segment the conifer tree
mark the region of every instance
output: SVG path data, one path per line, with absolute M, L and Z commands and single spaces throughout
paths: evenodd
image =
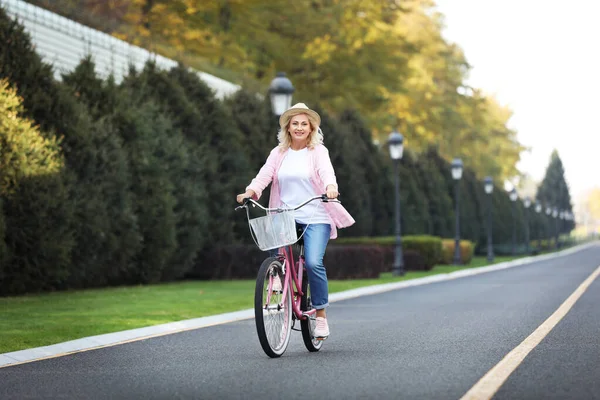
M 110 119 L 110 115 L 114 112 L 117 94 L 114 86 L 99 79 L 94 72 L 94 64 L 90 58 L 85 58 L 72 73 L 63 76 L 65 84 L 87 109 L 94 120 L 90 124 L 90 145 L 81 149 L 80 156 L 85 159 L 84 167 L 78 171 L 79 183 L 85 190 L 78 203 L 82 220 L 79 225 L 78 250 L 74 255 L 74 264 L 78 266 L 74 271 L 71 282 L 71 286 L 96 286 L 121 283 L 122 278 L 129 276 L 134 266 L 134 257 L 141 248 L 141 237 L 138 231 L 137 219 L 133 211 L 132 196 L 130 192 L 131 174 L 123 141 Z
M 5 242 L 6 228 L 3 205 L 2 196 L 0 196 L 0 266 L 6 265 L 10 256 L 8 249 Z M 6 280 L 6 278 L 3 267 L 0 267 L 0 281 Z
M 170 158 L 169 176 L 174 189 L 173 193 L 176 203 L 174 210 L 174 216 L 176 220 L 177 251 L 173 255 L 164 274 L 164 279 L 171 279 L 180 277 L 191 268 L 198 253 L 208 242 L 210 216 L 207 204 L 210 200 L 210 193 L 206 191 L 205 166 L 202 162 L 202 154 L 207 151 L 191 138 L 203 130 L 203 118 L 193 103 L 189 101 L 185 92 L 178 82 L 167 73 L 156 68 L 155 64 L 149 62 L 138 77 L 138 90 L 161 107 L 162 112 L 172 121 L 173 129 L 177 130 L 183 145 L 179 158 Z
M 23 108 L 14 90 L 10 89 L 6 81 L 0 81 L 0 165 L 0 257 L 0 295 L 21 294 L 26 292 L 62 288 L 70 274 L 70 255 L 73 244 L 72 235 L 69 229 L 73 211 L 65 206 L 67 198 L 63 160 L 57 140 L 53 138 L 45 138 L 32 121 L 22 118 Z
M 428 151 L 419 156 L 416 165 L 417 178 L 424 194 L 428 201 L 429 210 L 428 211 L 430 224 L 426 232 L 431 235 L 448 238 L 453 236 L 453 223 L 450 212 L 452 208 L 452 198 L 446 189 L 446 185 L 444 177 L 436 167 L 432 159 L 438 156 L 434 148 L 429 148 Z
M 544 177 L 539 187 L 536 195 L 536 199 L 548 207 L 555 207 L 559 211 L 566 211 L 572 213 L 573 208 L 571 199 L 571 195 L 565 177 L 565 172 L 562 161 L 557 150 L 554 150 L 551 155 L 549 164 Z M 568 232 L 572 230 L 574 226 L 572 221 L 560 222 L 561 226 L 561 231 Z
M 141 237 L 142 247 L 135 256 L 136 268 L 128 275 L 127 283 L 146 283 L 159 282 L 164 274 L 168 274 L 169 261 L 177 250 L 177 238 L 175 210 L 177 202 L 169 170 L 174 167 L 178 170 L 181 162 L 185 162 L 186 153 L 185 146 L 181 133 L 173 127 L 172 121 L 162 113 L 158 105 L 145 97 L 143 92 L 135 90 L 135 85 L 129 85 L 134 78 L 129 77 L 130 81 L 123 87 L 119 97 L 119 102 L 112 119 L 112 123 L 122 138 L 131 174 L 131 184 L 132 204 Z
M 234 232 L 247 232 L 246 222 L 234 213 L 235 195 L 244 189 L 248 183 L 248 178 L 253 177 L 248 161 L 241 133 L 235 125 L 231 123 L 232 117 L 228 112 L 227 107 L 215 97 L 214 92 L 193 72 L 180 65 L 169 71 L 169 76 L 173 79 L 183 88 L 188 100 L 195 108 L 196 112 L 201 118 L 197 129 L 186 128 L 186 136 L 199 146 L 200 152 L 196 155 L 203 168 L 205 185 L 208 196 L 208 228 L 204 233 L 208 238 L 205 245 L 226 244 L 238 240 Z
M 357 222 L 350 227 L 339 232 L 339 236 L 367 236 L 371 233 L 372 225 L 370 210 L 370 200 L 368 192 L 368 185 L 361 164 L 364 160 L 364 154 L 361 154 L 356 145 L 357 138 L 354 132 L 345 127 L 341 123 L 319 107 L 314 107 L 321 117 L 321 126 L 324 136 L 324 144 L 328 148 L 331 161 L 335 171 L 341 200 L 346 208 Z
M 429 208 L 428 199 L 422 190 L 418 180 L 418 175 L 415 157 L 411 151 L 405 151 L 399 168 L 400 180 L 400 187 L 402 230 L 402 235 L 412 235 L 426 233 L 430 224 L 428 210 Z
M 348 109 L 343 112 L 339 118 L 342 125 L 342 133 L 347 139 L 346 143 L 351 147 L 351 151 L 355 153 L 355 168 L 361 169 L 365 183 L 364 190 L 358 190 L 360 196 L 365 197 L 365 206 L 368 213 L 369 229 L 365 234 L 369 235 L 386 234 L 393 225 L 389 217 L 393 214 L 393 186 L 390 180 L 392 175 L 390 169 L 387 165 L 387 148 L 384 154 L 373 142 L 371 131 L 357 111 Z M 346 191 L 357 189 L 354 184 Z

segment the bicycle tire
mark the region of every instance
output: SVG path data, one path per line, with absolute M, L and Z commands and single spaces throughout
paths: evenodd
M 285 281 L 282 263 L 277 257 L 269 257 L 263 261 L 259 270 L 256 281 L 254 306 L 255 312 L 255 321 L 259 340 L 262 348 L 267 355 L 272 358 L 280 357 L 286 350 L 291 336 L 292 311 L 292 299 L 289 286 L 285 304 L 280 304 L 284 293 L 272 293 L 270 303 L 265 310 L 266 301 L 269 289 L 269 277 L 274 273 L 279 275 L 283 286 Z
M 316 315 L 313 315 L 309 317 L 301 320 L 301 330 L 304 344 L 309 352 L 316 352 L 321 349 L 324 341 L 315 339 L 313 334 L 316 323 L 315 319 Z M 311 309 L 312 305 L 310 297 L 310 287 L 306 270 L 303 275 L 302 286 L 302 291 L 304 294 L 301 299 L 300 307 L 301 311 L 307 311 Z

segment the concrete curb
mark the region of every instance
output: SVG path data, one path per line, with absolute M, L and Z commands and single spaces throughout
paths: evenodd
M 111 346 L 205 327 L 223 324 L 253 318 L 255 313 L 253 309 L 239 311 L 206 317 L 192 319 L 124 331 L 88 337 L 47 346 L 0 354 L 0 368 L 51 358 L 58 357 L 79 352 Z M 558 252 L 544 255 L 527 257 L 507 262 L 475 268 L 462 270 L 446 274 L 441 274 L 399 282 L 369 286 L 331 294 L 329 298 L 330 303 L 399 289 L 455 279 L 519 266 L 571 254 L 597 245 L 597 242 L 591 242 Z

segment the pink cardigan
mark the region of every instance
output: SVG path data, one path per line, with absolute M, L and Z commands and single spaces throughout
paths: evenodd
M 271 151 L 265 163 L 246 190 L 251 189 L 256 193 L 255 200 L 259 199 L 264 189 L 272 182 L 269 204 L 270 208 L 280 207 L 281 205 L 279 184 L 278 183 L 277 174 L 288 150 L 283 150 L 278 146 Z M 317 194 L 323 194 L 328 185 L 333 184 L 337 189 L 337 184 L 335 174 L 329 155 L 328 149 L 323 145 L 317 145 L 313 149 L 309 149 L 310 177 L 314 189 Z M 323 203 L 331 221 L 331 232 L 330 239 L 335 239 L 337 236 L 337 228 L 343 228 L 351 226 L 355 221 L 342 205 L 338 203 Z

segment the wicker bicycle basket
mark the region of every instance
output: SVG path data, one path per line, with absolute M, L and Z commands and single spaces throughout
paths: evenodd
M 248 219 L 255 242 L 260 249 L 264 251 L 287 246 L 296 243 L 298 240 L 293 210 L 276 213 L 271 213 L 261 217 Z

